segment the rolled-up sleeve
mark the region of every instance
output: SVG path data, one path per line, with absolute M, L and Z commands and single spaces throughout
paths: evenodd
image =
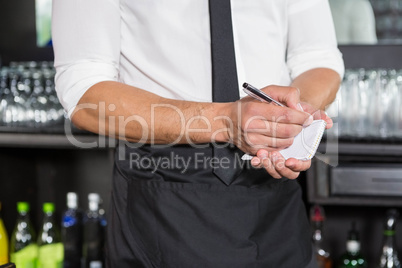
M 334 70 L 342 77 L 344 73 L 344 65 L 342 55 L 337 46 L 335 31 L 329 5 L 327 0 L 312 0 L 308 1 L 296 0 L 291 0 L 289 8 L 289 23 L 287 59 L 287 63 L 292 80 L 304 72 L 316 68 L 328 68 Z
M 52 28 L 53 45 L 55 60 L 56 75 L 55 80 L 57 94 L 64 108 L 70 117 L 80 99 L 89 88 L 95 84 L 104 81 L 118 81 L 118 74 L 120 51 L 120 16 L 118 0 L 53 0 Z

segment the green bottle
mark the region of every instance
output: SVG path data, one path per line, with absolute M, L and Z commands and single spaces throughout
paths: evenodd
M 5 228 L 1 215 L 1 201 L 0 204 L 0 265 L 4 265 L 4 264 L 8 263 L 9 259 L 9 243 L 6 229 Z
M 37 254 L 38 250 L 37 249 L 35 232 L 30 220 L 29 213 L 30 208 L 28 202 L 17 202 L 17 210 L 19 214 L 17 220 L 16 224 L 11 237 L 10 246 L 10 261 L 15 263 L 16 267 L 21 268 L 36 268 Z
M 53 203 L 43 203 L 43 209 L 44 215 L 42 227 L 38 237 L 38 268 L 62 268 L 63 264 L 63 246 L 61 242 L 61 237 L 59 227 L 56 220 L 54 215 L 55 207 Z
M 360 247 L 359 234 L 355 227 L 355 222 L 352 222 L 352 227 L 348 234 L 348 236 L 346 244 L 346 251 L 342 256 L 340 259 L 339 263 L 338 268 L 357 267 L 362 268 L 366 268 L 367 266 L 367 262 L 365 258 L 361 255 L 360 251 Z

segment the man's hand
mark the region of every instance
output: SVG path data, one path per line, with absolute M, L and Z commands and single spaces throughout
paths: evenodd
M 296 88 L 275 86 L 269 86 L 263 89 L 261 89 L 288 107 L 281 107 L 274 104 L 268 104 L 247 96 L 236 102 L 231 104 L 231 108 L 230 119 L 227 126 L 228 131 L 226 140 L 234 144 L 244 152 L 255 155 L 259 149 L 264 149 L 270 152 L 286 148 L 292 144 L 295 136 L 301 131 L 303 127 L 312 123 L 313 117 L 308 113 L 298 110 L 300 106 L 300 99 L 299 92 Z
M 257 156 L 251 162 L 256 166 L 265 168 L 273 177 L 278 178 L 284 176 L 293 178 L 296 172 L 304 170 L 310 166 L 309 163 L 300 163 L 297 161 L 289 161 L 288 166 L 281 162 L 281 156 L 278 151 L 292 145 L 295 136 L 301 131 L 303 127 L 312 123 L 313 117 L 311 114 L 304 112 L 300 103 L 300 93 L 297 88 L 276 86 L 268 86 L 262 90 L 288 107 L 281 107 L 274 104 L 269 104 L 261 102 L 250 97 L 243 98 L 232 105 L 232 112 L 230 117 L 234 125 L 228 127 L 228 141 L 233 143 L 239 148 L 245 152 Z
M 311 160 L 301 161 L 303 160 L 298 160 L 294 158 L 290 158 L 286 160 L 283 157 L 278 151 L 274 151 L 270 152 L 264 149 L 258 151 L 256 156 L 251 160 L 251 164 L 255 167 L 260 168 L 265 168 L 270 175 L 275 178 L 280 178 L 285 177 L 289 179 L 295 179 L 299 176 L 301 171 L 304 171 L 311 167 Z
M 269 151 L 265 149 L 260 149 L 257 153 L 255 157 L 251 160 L 251 164 L 255 167 L 261 168 L 265 168 L 270 175 L 275 178 L 279 178 L 284 177 L 291 179 L 295 179 L 299 176 L 300 172 L 308 169 L 311 165 L 311 160 L 303 161 L 292 158 L 285 160 L 281 154 L 277 151 Z M 320 119 L 325 120 L 327 124 L 326 127 L 327 129 L 332 128 L 333 124 L 332 120 L 324 111 L 315 109 L 307 103 L 301 103 L 303 110 L 307 112 L 313 116 L 314 120 L 318 120 Z

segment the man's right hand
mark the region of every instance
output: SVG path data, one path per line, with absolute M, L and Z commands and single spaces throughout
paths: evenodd
M 227 131 L 227 140 L 232 143 L 245 152 L 252 155 L 257 155 L 251 161 L 252 165 L 258 168 L 264 168 L 272 177 L 277 178 L 286 177 L 292 179 L 298 178 L 300 172 L 309 168 L 312 161 L 302 161 L 295 159 L 288 159 L 287 161 L 280 155 L 279 151 L 289 146 L 293 143 L 295 136 L 306 126 L 312 123 L 313 119 L 312 115 L 303 111 L 300 101 L 300 93 L 298 89 L 293 87 L 269 86 L 262 89 L 265 92 L 285 105 L 287 107 L 281 107 L 274 104 L 263 103 L 248 96 L 239 100 L 231 105 L 231 114 Z
M 300 103 L 300 94 L 298 88 L 277 86 L 269 86 L 262 89 L 265 92 L 288 107 L 281 107 L 274 104 L 265 103 L 248 96 L 243 98 L 238 101 L 231 104 L 230 119 L 227 126 L 227 140 L 235 145 L 243 151 L 255 156 L 259 149 L 264 149 L 269 152 L 284 149 L 292 144 L 295 136 L 301 131 L 303 127 L 312 123 L 313 118 L 310 114 L 303 112 Z

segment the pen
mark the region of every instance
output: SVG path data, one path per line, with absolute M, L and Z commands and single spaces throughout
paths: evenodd
M 286 106 L 282 104 L 274 99 L 264 92 L 247 83 L 243 83 L 243 88 L 244 92 L 248 94 L 250 96 L 263 102 L 270 103 L 272 102 L 280 106 L 284 107 Z

